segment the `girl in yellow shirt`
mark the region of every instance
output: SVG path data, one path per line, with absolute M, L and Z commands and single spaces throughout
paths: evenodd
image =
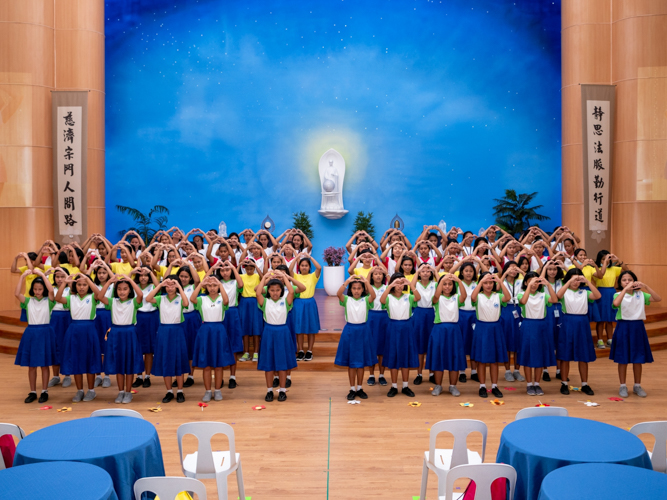
M 599 320 L 596 324 L 597 347 L 603 349 L 610 345 L 616 319 L 616 312 L 612 306 L 616 289 L 616 283 L 619 276 L 623 270 L 628 270 L 626 265 L 615 255 L 606 250 L 600 250 L 597 255 L 596 260 L 596 264 L 598 269 L 594 275 L 594 283 L 600 292 L 601 297 L 597 302 L 599 316 Z M 606 335 L 606 344 L 602 337 Z
M 315 342 L 315 335 L 320 331 L 320 324 L 318 311 L 314 296 L 315 287 L 321 275 L 321 267 L 317 261 L 311 256 L 305 253 L 301 253 L 294 259 L 290 265 L 290 272 L 293 278 L 301 283 L 306 287 L 305 291 L 301 293 L 299 298 L 294 299 L 293 310 L 293 318 L 294 331 L 297 336 L 297 346 L 298 350 L 297 361 L 311 361 L 313 358 L 312 350 Z M 304 335 L 307 335 L 308 345 L 305 354 L 303 348 Z M 297 261 L 298 263 L 299 274 L 295 273 L 294 268 Z M 316 272 L 311 272 L 314 265 Z
M 260 344 L 260 340 L 264 325 L 264 321 L 262 311 L 258 308 L 256 294 L 256 288 L 260 283 L 262 276 L 261 272 L 257 267 L 255 260 L 251 258 L 246 258 L 240 262 L 239 274 L 242 268 L 245 272 L 239 275 L 243 283 L 243 291 L 238 304 L 240 319 L 244 334 L 243 337 L 244 355 L 238 360 L 242 362 L 251 361 L 257 362 Z M 250 336 L 253 336 L 253 343 L 254 351 L 251 359 L 249 344 Z

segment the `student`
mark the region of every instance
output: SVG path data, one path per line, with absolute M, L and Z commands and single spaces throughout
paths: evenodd
M 390 318 L 383 356 L 383 365 L 390 369 L 392 381 L 392 387 L 386 396 L 393 397 L 398 393 L 397 386 L 398 372 L 400 368 L 403 384 L 402 393 L 410 397 L 414 397 L 414 393 L 408 386 L 410 368 L 415 368 L 419 366 L 418 352 L 411 333 L 412 323 L 412 310 L 421 298 L 419 293 L 404 275 L 397 273 L 391 277 L 390 281 L 381 298 L 381 301 Z
M 278 401 L 282 402 L 287 399 L 286 390 L 286 379 L 287 371 L 298 367 L 294 356 L 295 348 L 291 332 L 286 324 L 288 311 L 292 308 L 294 293 L 293 289 L 286 275 L 279 271 L 273 271 L 265 275 L 256 290 L 257 305 L 263 314 L 264 322 L 264 328 L 262 335 L 261 349 L 257 369 L 265 372 L 267 390 L 265 401 L 270 402 L 274 400 L 273 387 L 273 379 L 276 371 L 279 377 L 279 388 Z M 263 292 L 265 285 L 267 290 Z
M 206 392 L 202 398 L 202 402 L 210 402 L 212 395 L 211 389 L 212 381 L 212 371 L 215 371 L 215 392 L 213 396 L 215 401 L 221 401 L 223 397 L 221 391 L 223 376 L 223 368 L 236 364 L 231 342 L 223 322 L 229 302 L 228 297 L 218 278 L 207 276 L 192 292 L 190 299 L 201 316 L 202 324 L 197 336 L 194 349 L 193 366 L 203 368 L 203 379 Z M 198 297 L 203 284 L 206 293 Z
M 540 374 L 544 367 L 553 366 L 556 362 L 554 353 L 555 349 L 553 331 L 547 317 L 550 313 L 551 305 L 558 302 L 556 293 L 548 280 L 542 278 L 535 272 L 531 271 L 524 276 L 522 291 L 518 296 L 523 318 L 517 340 L 517 348 L 516 355 L 520 365 L 524 366 L 525 379 L 527 380 L 527 395 L 532 396 L 543 396 L 544 392 L 539 385 Z
M 419 360 L 419 365 L 417 371 L 417 375 L 413 382 L 416 386 L 422 383 L 422 374 L 425 363 L 425 359 L 428 348 L 429 338 L 434 325 L 434 317 L 433 298 L 437 285 L 436 279 L 437 273 L 434 267 L 426 263 L 422 263 L 412 280 L 412 287 L 419 292 L 420 299 L 417 303 L 417 307 L 413 310 L 412 325 L 411 331 L 417 349 Z M 435 383 L 432 373 L 428 381 Z
M 628 270 L 626 265 L 615 255 L 610 253 L 606 250 L 602 250 L 598 252 L 596 259 L 596 265 L 598 269 L 594 276 L 594 282 L 602 297 L 597 302 L 599 317 L 599 322 L 596 323 L 597 344 L 598 348 L 604 348 L 611 345 L 614 326 L 616 319 L 616 312 L 612 306 L 614 294 L 616 292 L 617 280 L 622 271 Z M 607 337 L 605 346 L 604 336 Z
M 62 303 L 56 301 L 51 311 L 50 324 L 54 331 L 56 350 L 56 361 L 52 368 L 53 372 L 53 376 L 49 382 L 49 387 L 53 387 L 61 383 L 60 374 L 60 369 L 64 348 L 64 340 L 65 334 L 71 322 L 71 315 L 69 311 L 65 309 Z M 65 299 L 70 295 L 70 290 L 66 283 L 69 274 L 67 270 L 58 267 L 56 268 L 51 268 L 47 273 L 53 270 L 54 294 L 58 293 L 59 288 L 64 287 L 62 295 Z M 62 381 L 62 387 L 66 388 L 71 386 L 71 377 L 66 374 Z
M 505 337 L 506 344 L 508 351 L 508 360 L 505 364 L 505 380 L 509 382 L 519 381 L 521 382 L 527 380 L 520 374 L 520 364 L 517 360 L 517 353 L 519 342 L 519 325 L 521 321 L 521 310 L 518 296 L 522 289 L 523 280 L 519 278 L 520 270 L 515 261 L 508 261 L 503 267 L 501 281 L 510 293 L 510 299 L 506 306 L 502 308 L 501 315 L 501 323 Z M 513 356 L 514 362 L 514 371 L 510 371 L 510 357 Z
M 243 338 L 244 350 L 244 355 L 238 360 L 242 362 L 250 361 L 257 362 L 260 346 L 260 340 L 264 325 L 261 312 L 257 308 L 256 289 L 262 280 L 262 275 L 253 258 L 245 258 L 241 263 L 241 268 L 245 271 L 241 276 L 243 283 L 243 289 L 241 297 L 239 299 L 239 312 L 244 334 Z M 251 335 L 253 340 L 254 353 L 250 356 L 249 342 Z
M 440 278 L 432 300 L 434 307 L 434 326 L 429 338 L 426 365 L 430 372 L 434 374 L 435 385 L 431 393 L 435 397 L 442 393 L 442 387 L 444 371 L 448 371 L 449 381 L 449 393 L 456 397 L 461 395 L 456 386 L 459 371 L 465 371 L 466 365 L 466 358 L 464 350 L 464 340 L 459 324 L 459 310 L 465 303 L 467 296 L 466 288 L 458 277 L 453 274 L 446 274 Z
M 355 275 L 367 278 L 371 270 L 374 265 L 382 265 L 379 258 L 369 250 L 363 250 L 355 259 L 348 269 L 349 275 Z M 360 262 L 362 266 L 358 266 Z
M 131 272 L 136 266 L 136 259 L 134 250 L 130 244 L 122 240 L 112 247 L 112 250 L 109 256 L 109 262 L 107 262 L 114 274 L 121 274 L 129 277 Z M 120 248 L 121 261 L 117 262 L 117 249 Z
M 564 271 L 567 271 L 567 267 L 560 260 L 551 260 L 544 265 L 540 278 L 546 279 L 556 293 L 562 288 L 563 284 Z M 549 330 L 553 332 L 554 348 L 558 343 L 558 337 L 560 332 L 562 317 L 562 305 L 558 300 L 547 309 L 547 322 Z M 551 380 L 548 370 L 548 366 L 543 368 L 542 381 L 550 382 Z M 556 360 L 556 378 L 560 380 L 561 376 L 560 361 Z
M 296 259 L 290 264 L 290 272 L 293 278 L 303 284 L 306 288 L 294 302 L 294 331 L 297 336 L 297 360 L 310 361 L 313 359 L 313 348 L 315 341 L 315 335 L 320 331 L 320 324 L 317 306 L 314 296 L 316 283 L 318 282 L 321 274 L 321 267 L 317 261 L 312 257 L 304 253 L 298 255 Z M 304 354 L 303 347 L 304 335 L 307 335 L 307 350 Z M 299 275 L 294 272 L 294 268 L 296 262 L 298 262 Z M 314 265 L 316 272 L 311 272 Z
M 188 307 L 189 302 L 178 279 L 168 277 L 152 290 L 146 298 L 148 302 L 156 305 L 160 314 L 160 324 L 157 335 L 157 340 L 152 371 L 154 375 L 163 377 L 167 392 L 161 402 L 168 403 L 174 399 L 172 381 L 172 377 L 176 377 L 177 385 L 177 403 L 185 402 L 183 391 L 183 374 L 188 373 L 190 369 L 185 332 L 183 328 L 183 310 Z
M 368 325 L 371 333 L 372 349 L 372 354 L 377 358 L 379 367 L 379 378 L 378 383 L 382 386 L 386 386 L 387 382 L 384 376 L 383 355 L 385 346 L 387 331 L 389 324 L 389 318 L 381 303 L 380 299 L 386 289 L 387 272 L 384 266 L 376 266 L 371 270 L 368 280 L 373 288 L 375 294 L 375 298 L 372 302 L 368 315 Z M 370 374 L 366 384 L 370 386 L 375 385 L 376 381 L 374 376 L 375 364 L 370 367 Z
M 21 275 L 28 270 L 32 271 L 34 268 L 42 266 L 42 268 L 43 272 L 49 269 L 52 266 L 43 266 L 42 265 L 39 259 L 39 255 L 33 252 L 27 252 L 29 253 L 22 252 L 15 256 L 11 266 L 11 272 L 17 274 Z M 27 297 L 32 284 L 32 281 L 39 276 L 35 273 L 31 274 L 28 274 L 25 279 L 25 295 Z M 20 315 L 20 322 L 27 322 L 27 315 L 26 310 L 22 308 Z M 20 258 L 24 259 L 25 265 L 23 266 L 18 266 L 18 262 Z
M 367 400 L 368 396 L 362 389 L 364 368 L 375 364 L 378 358 L 373 354 L 371 333 L 368 327 L 368 311 L 372 308 L 372 303 L 375 299 L 375 292 L 370 283 L 360 276 L 353 276 L 347 279 L 337 292 L 340 305 L 345 308 L 346 323 L 340 338 L 334 363 L 335 365 L 347 367 L 350 384 L 350 389 L 346 400 L 351 401 L 357 397 Z M 347 294 L 344 293 L 347 286 Z
M 416 255 L 411 251 L 403 251 L 397 260 L 397 273 L 401 273 L 407 280 L 411 281 L 416 273 L 415 263 L 416 259 Z M 410 293 L 406 291 L 405 294 Z
M 117 275 L 107 281 L 96 297 L 111 313 L 111 325 L 105 345 L 104 370 L 105 374 L 116 374 L 119 393 L 115 400 L 117 404 L 129 404 L 132 400 L 132 380 L 134 374 L 143 372 L 144 366 L 140 345 L 135 328 L 137 311 L 141 306 L 143 299 L 143 293 L 137 284 L 125 275 Z M 113 295 L 110 299 L 105 295 L 109 289 L 113 289 Z
M 77 403 L 83 401 L 87 402 L 96 399 L 94 383 L 96 373 L 102 373 L 102 354 L 98 336 L 94 324 L 97 302 L 95 298 L 100 291 L 86 274 L 75 274 L 65 280 L 66 285 L 75 285 L 70 287 L 75 293 L 64 298 L 65 285 L 59 288 L 55 298 L 57 302 L 65 305 L 65 309 L 70 311 L 72 321 L 65 334 L 61 367 L 62 372 L 68 375 L 74 375 L 77 392 L 72 401 Z M 87 375 L 88 390 L 84 397 L 83 386 L 83 374 Z
M 55 335 L 50 325 L 50 317 L 53 306 L 53 288 L 40 269 L 26 269 L 21 276 L 14 295 L 19 300 L 22 310 L 27 310 L 27 320 L 28 324 L 21 338 L 14 364 L 29 367 L 28 374 L 30 391 L 24 403 L 32 403 L 37 399 L 36 386 L 37 368 L 41 367 L 42 391 L 39 398 L 39 403 L 48 402 L 49 367 L 56 364 L 56 356 Z M 34 273 L 35 277 L 31 281 L 31 285 L 28 291 L 28 296 L 25 295 L 25 284 L 27 277 Z
M 570 361 L 577 361 L 582 384 L 581 391 L 588 395 L 594 395 L 594 392 L 588 384 L 588 363 L 596 360 L 595 350 L 591 342 L 591 332 L 587 314 L 589 304 L 600 298 L 600 293 L 594 285 L 584 277 L 582 271 L 576 268 L 568 270 L 564 278 L 564 286 L 556 293 L 562 305 L 562 325 L 556 350 L 556 358 L 561 361 L 561 394 L 569 394 L 568 380 Z M 584 286 L 588 286 L 590 290 L 583 289 Z
M 498 364 L 507 362 L 508 357 L 504 334 L 500 323 L 501 307 L 504 307 L 511 297 L 506 287 L 497 276 L 484 271 L 480 276 L 480 280 L 471 297 L 472 302 L 476 310 L 476 320 L 471 349 L 471 358 L 477 361 L 480 384 L 479 397 L 487 398 L 487 391 L 485 383 L 486 375 L 486 364 L 490 365 L 490 370 L 492 386 L 492 394 L 497 398 L 502 398 L 504 394 L 497 388 L 498 374 Z
M 291 235 L 291 245 L 296 253 L 304 253 L 311 254 L 313 246 L 308 237 L 302 231 L 297 229 L 293 229 Z
M 102 360 L 102 366 L 104 366 L 104 359 L 105 347 L 107 336 L 112 324 L 111 317 L 111 311 L 105 308 L 105 304 L 96 296 L 97 303 L 96 307 L 95 326 L 98 335 L 100 347 L 103 355 Z M 96 259 L 90 267 L 88 274 L 99 289 L 103 288 L 115 275 L 107 265 L 100 259 Z M 107 388 L 111 386 L 111 380 L 106 372 L 102 378 L 101 374 L 96 374 L 94 387 L 102 386 L 103 388 Z M 113 286 L 105 287 L 107 299 L 112 298 L 114 293 Z
M 472 356 L 472 342 L 476 320 L 475 306 L 472 303 L 472 294 L 477 286 L 477 273 L 474 264 L 468 261 L 463 263 L 460 267 L 458 272 L 461 279 L 461 284 L 456 283 L 460 287 L 465 288 L 466 294 L 465 304 L 460 308 L 458 324 L 463 335 L 464 341 L 464 354 L 470 357 L 471 369 L 471 380 L 479 382 L 479 376 L 477 370 L 477 362 Z M 459 382 L 466 383 L 467 379 L 465 369 L 460 371 Z
M 183 328 L 186 338 L 186 344 L 188 352 L 188 358 L 190 362 L 190 370 L 188 376 L 183 385 L 185 388 L 194 385 L 193 368 L 192 362 L 194 353 L 194 346 L 198 332 L 201 326 L 201 316 L 194 308 L 194 304 L 188 300 L 188 305 L 183 311 Z M 200 282 L 200 278 L 196 270 L 191 262 L 187 261 L 187 266 L 180 267 L 176 275 L 180 283 L 186 297 L 190 297 L 195 288 L 196 284 Z M 174 384 L 178 383 L 175 380 Z
M 596 274 L 599 270 L 594 260 L 588 258 L 586 250 L 582 248 L 578 248 L 573 252 L 574 258 L 571 262 L 571 264 L 565 272 L 570 269 L 578 269 L 582 271 L 583 275 L 588 281 L 593 282 Z M 588 305 L 588 315 L 589 322 L 600 322 L 600 315 L 597 301 Z M 600 348 L 604 348 L 604 341 L 600 344 L 595 344 Z M 582 289 L 588 289 L 585 285 Z
M 228 298 L 228 302 L 227 309 L 224 314 L 223 323 L 230 341 L 231 350 L 236 359 L 236 353 L 243 353 L 244 347 L 243 329 L 238 305 L 239 295 L 243 290 L 244 284 L 242 277 L 238 272 L 236 268 L 231 262 L 223 261 L 213 266 L 221 283 L 222 287 Z M 230 367 L 230 377 L 228 385 L 229 389 L 233 389 L 237 387 L 236 374 L 236 361 Z M 221 374 L 221 379 L 220 386 L 224 386 L 224 381 Z
M 632 272 L 627 270 L 621 272 L 617 281 L 617 288 L 618 292 L 614 294 L 613 306 L 617 313 L 616 319 L 617 323 L 609 358 L 618 364 L 618 371 L 620 384 L 619 395 L 623 398 L 628 398 L 628 392 L 626 384 L 627 365 L 633 363 L 634 380 L 633 393 L 642 398 L 648 396 L 641 386 L 642 367 L 644 363 L 654 362 L 644 323 L 646 318 L 645 307 L 652 302 L 661 302 L 661 297 L 647 285 L 638 281 L 636 275 Z

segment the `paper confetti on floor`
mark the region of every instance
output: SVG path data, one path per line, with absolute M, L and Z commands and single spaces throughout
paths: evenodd
M 206 403 L 201 402 L 199 403 L 198 404 L 198 405 L 202 410 L 203 411 L 205 407 L 208 407 L 208 404 Z
M 513 387 L 504 387 L 504 390 L 511 391 L 516 391 L 517 389 Z
M 416 402 L 412 402 L 408 403 L 408 406 L 413 407 L 417 407 L 421 406 L 421 403 L 414 401 Z
M 590 407 L 595 407 L 600 406 L 599 403 L 593 402 L 592 402 L 590 400 L 584 401 L 578 401 Z
M 609 397 L 608 399 L 611 401 L 622 402 L 625 400 L 619 397 Z
M 575 391 L 577 392 L 581 391 L 581 388 L 579 387 L 569 386 L 569 388 L 571 391 Z
M 56 410 L 59 412 L 67 412 L 72 411 L 72 408 L 70 407 L 63 407 L 63 408 Z
M 52 406 L 42 406 L 44 407 L 40 407 L 39 410 L 49 410 L 53 408 Z
M 459 403 L 460 405 L 460 406 L 469 408 L 474 406 L 474 404 L 467 402 L 463 403 Z
M 505 402 L 499 399 L 495 399 L 490 401 L 491 404 L 494 405 L 498 406 L 506 404 L 505 403 Z
M 352 400 L 353 401 L 348 401 L 348 404 L 355 405 L 355 404 L 359 404 L 361 403 L 360 401 Z
M 161 412 L 162 410 L 163 409 L 159 406 L 155 407 L 149 408 L 149 411 L 154 412 Z
M 264 405 L 260 405 L 252 407 L 253 410 L 262 410 L 266 408 Z

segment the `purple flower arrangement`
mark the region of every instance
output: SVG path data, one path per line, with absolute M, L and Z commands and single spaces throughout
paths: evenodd
M 324 250 L 323 257 L 328 266 L 340 266 L 342 262 L 343 258 L 345 254 L 345 248 L 341 247 L 337 248 L 332 246 L 328 247 Z

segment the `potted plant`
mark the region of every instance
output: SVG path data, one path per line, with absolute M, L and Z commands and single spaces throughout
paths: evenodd
M 323 270 L 323 277 L 324 289 L 329 296 L 336 296 L 338 290 L 345 281 L 345 267 L 341 265 L 345 254 L 345 248 L 328 247 L 324 250 L 323 257 L 327 265 Z

